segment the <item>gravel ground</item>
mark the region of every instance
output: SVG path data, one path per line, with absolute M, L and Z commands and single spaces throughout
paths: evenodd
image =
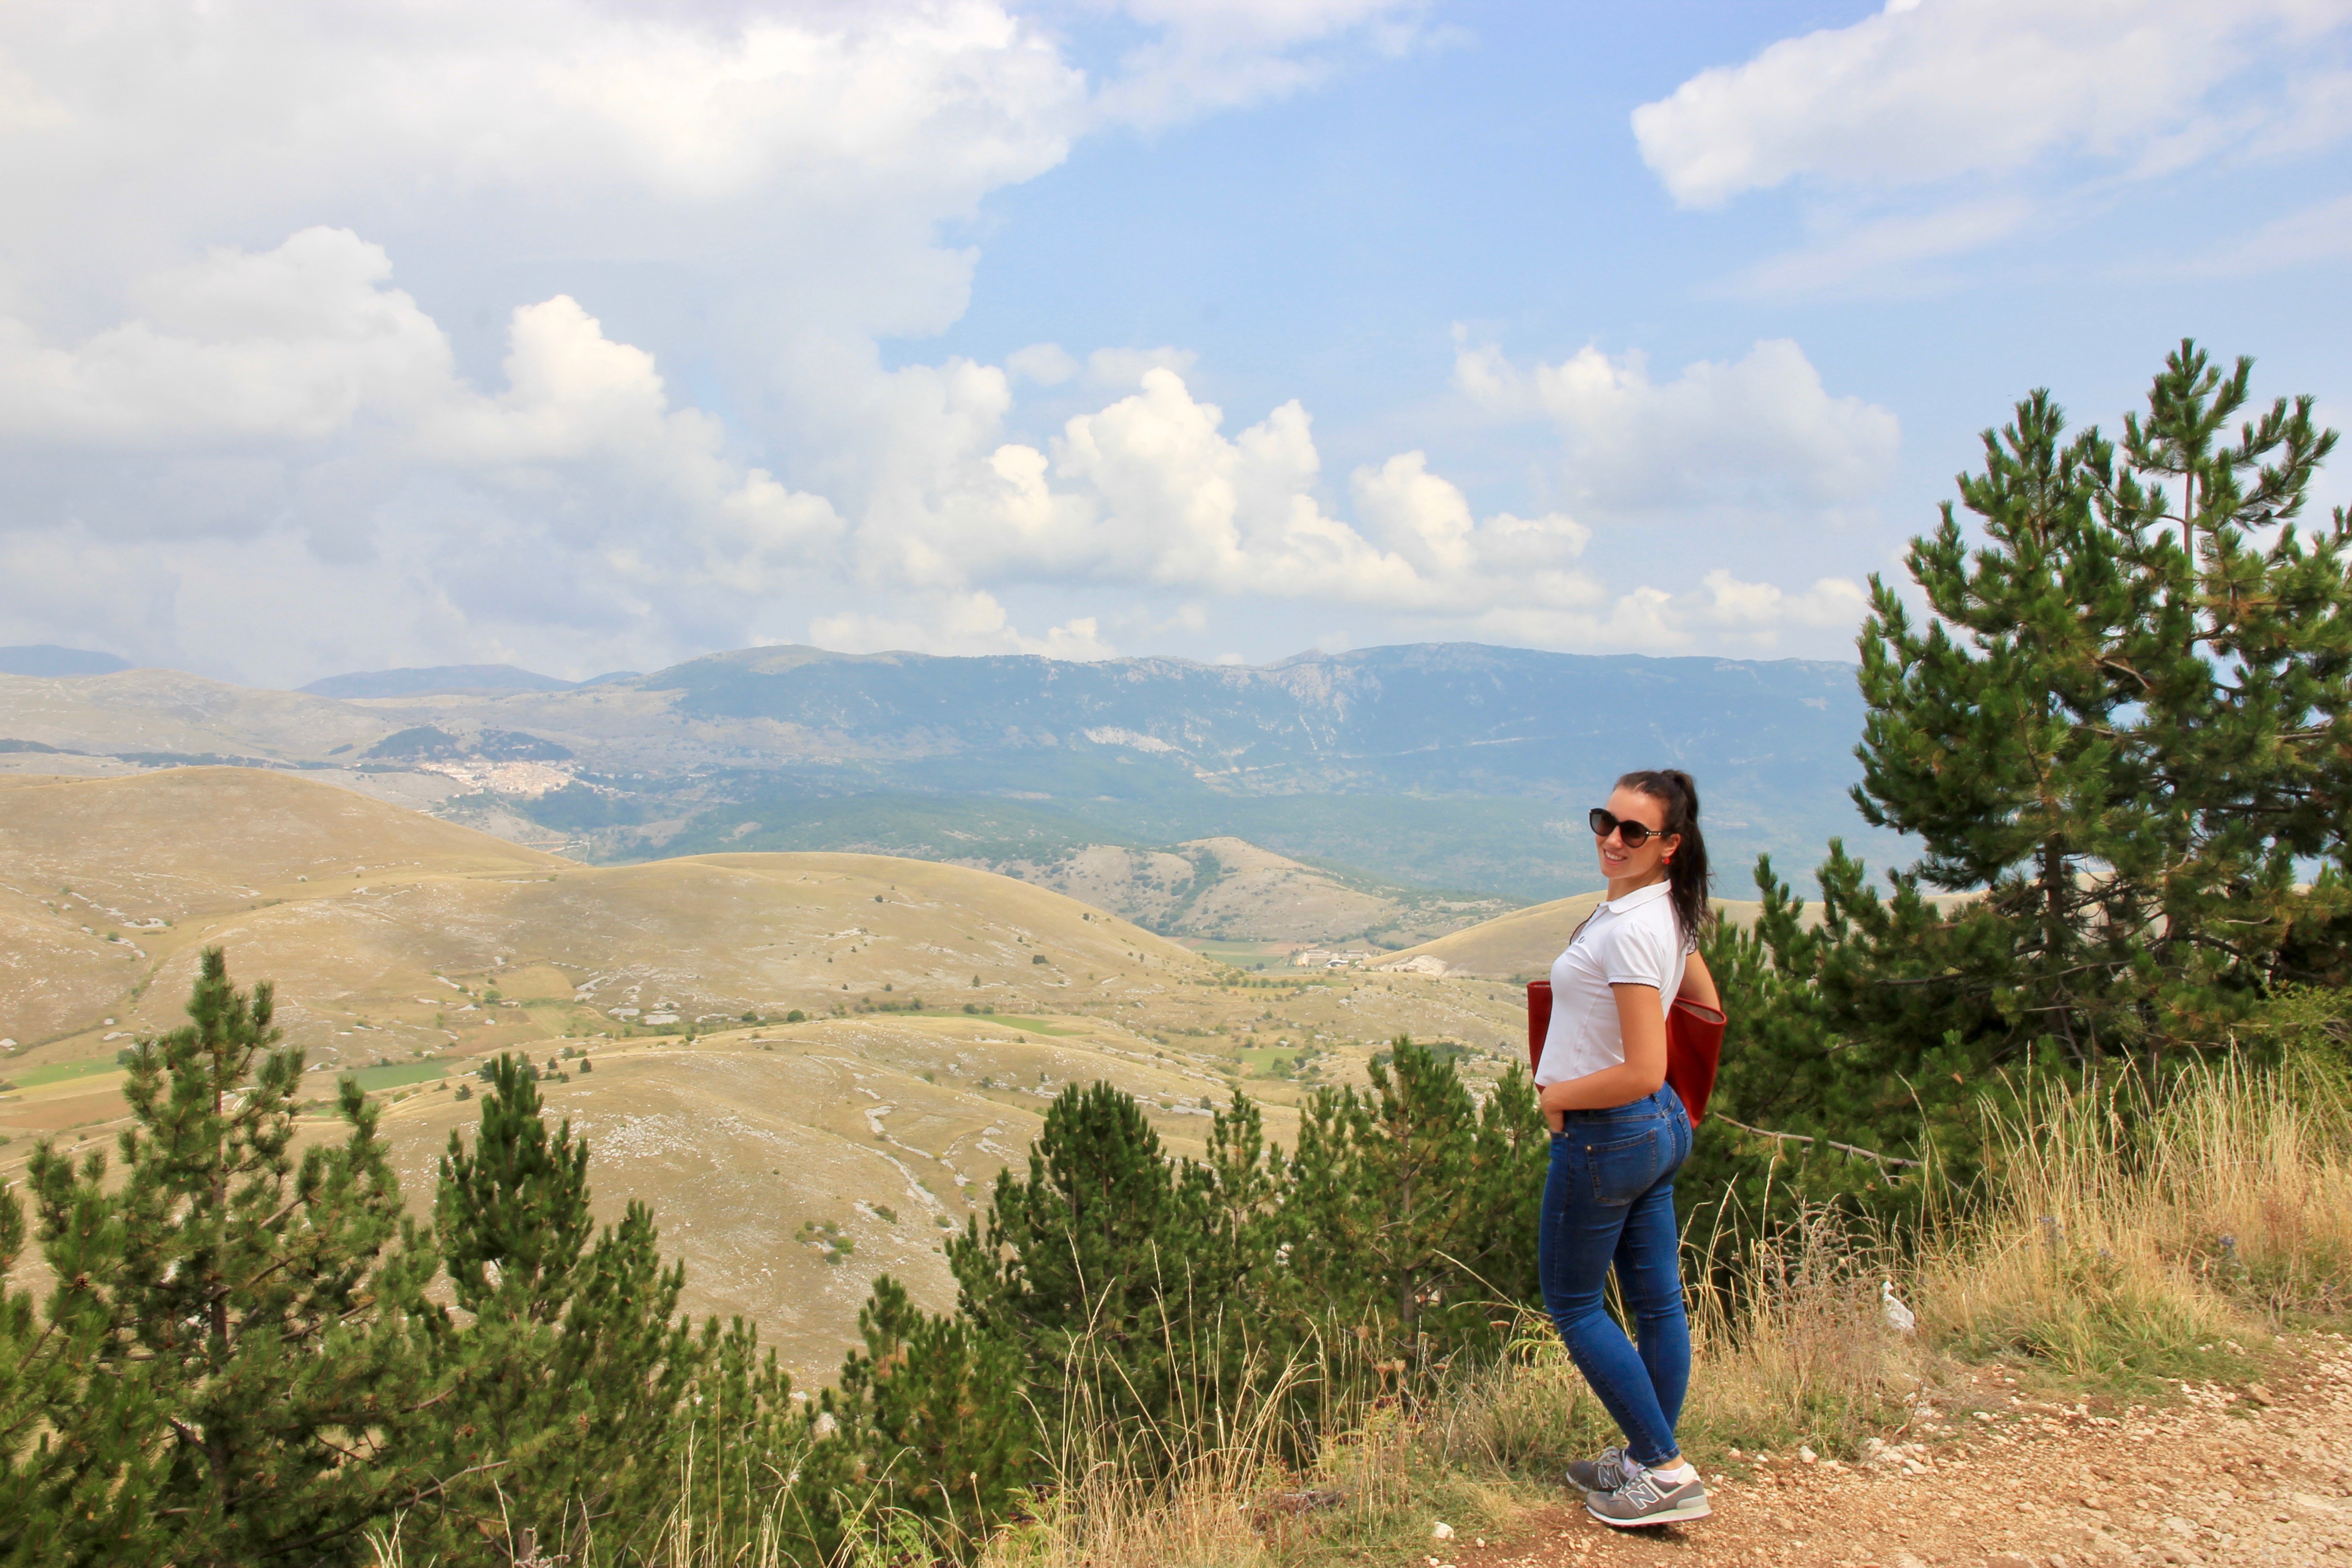
M 1549 1568 L 1550 1564 L 1820 1564 L 1829 1568 L 2074 1568 L 2092 1564 L 2242 1564 L 2269 1568 L 2352 1563 L 2352 1344 L 2333 1334 L 2298 1341 L 2265 1382 L 2233 1389 L 2186 1384 L 2162 1408 L 2127 1407 L 2109 1416 L 2021 1399 L 1964 1441 L 1892 1447 L 1854 1466 L 1776 1455 L 1744 1479 L 1707 1479 L 1715 1516 L 1687 1527 L 1618 1532 L 1591 1521 L 1579 1504 L 1538 1509 L 1514 1522 L 1500 1540 L 1433 1539 L 1427 1562 L 1437 1568 Z

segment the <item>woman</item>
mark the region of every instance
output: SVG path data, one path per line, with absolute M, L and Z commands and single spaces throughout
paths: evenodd
M 1690 1152 L 1691 1123 L 1666 1081 L 1666 1013 L 1678 994 L 1715 1007 L 1717 993 L 1696 946 L 1700 924 L 1708 915 L 1708 878 L 1696 786 L 1685 772 L 1637 771 L 1620 778 L 1606 805 L 1589 814 L 1608 893 L 1551 968 L 1553 1011 L 1535 1079 L 1553 1137 L 1539 1239 L 1539 1272 L 1548 1309 L 1579 1369 L 1624 1435 L 1625 1445 L 1569 1467 L 1568 1479 L 1586 1491 L 1589 1512 L 1621 1529 L 1695 1520 L 1711 1512 L 1696 1472 L 1680 1455 L 1675 1431 L 1690 1372 L 1690 1341 L 1679 1276 L 1679 1243 L 1671 1180 Z M 1639 1338 L 1639 1352 L 1603 1307 L 1603 1290 L 1612 1262 Z

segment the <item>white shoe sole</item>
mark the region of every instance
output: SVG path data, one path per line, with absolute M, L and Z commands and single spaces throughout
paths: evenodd
M 1592 1509 L 1588 1502 L 1588 1513 L 1600 1521 L 1617 1529 L 1633 1529 L 1688 1521 L 1711 1516 L 1711 1506 L 1703 1499 L 1696 1502 L 1634 1519 L 1613 1518 Z

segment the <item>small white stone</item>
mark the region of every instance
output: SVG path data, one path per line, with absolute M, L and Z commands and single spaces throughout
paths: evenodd
M 1448 1524 L 1441 1521 L 1434 1523 L 1433 1531 L 1433 1539 L 1443 1540 L 1452 1540 L 1454 1536 L 1454 1530 Z

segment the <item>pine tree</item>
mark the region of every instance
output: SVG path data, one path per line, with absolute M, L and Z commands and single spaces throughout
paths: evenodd
M 1832 1153 L 1829 1139 L 1914 1158 L 1931 1143 L 1963 1173 L 1971 1150 L 1965 1125 L 1979 1097 L 2034 1071 L 2093 1072 L 2126 1058 L 2149 1069 L 2229 1043 L 2232 1027 L 2279 982 L 2342 975 L 2347 966 L 2347 814 L 2352 804 L 2352 523 L 2342 510 L 2314 537 L 2295 524 L 2336 435 L 2315 425 L 2310 399 L 2279 400 L 2228 434 L 2250 403 L 2251 361 L 2225 374 L 2184 342 L 2114 443 L 2093 428 L 2073 436 L 2047 392 L 2031 394 L 2003 431 L 1984 433 L 1984 471 L 1958 481 L 1972 531 L 1948 502 L 1937 531 L 1913 542 L 1907 564 L 1927 616 L 1876 578 L 1860 642 L 1866 720 L 1855 799 L 1867 821 L 1916 837 L 1926 852 L 1881 894 L 1838 843 L 1819 872 L 1824 919 L 1810 931 L 1767 861 L 1757 871 L 1767 910 L 1751 933 L 1719 932 L 1708 948 L 1735 1023 L 1723 1086 L 1731 1114 L 1780 1131 L 1811 1134 L 1811 1173 L 1833 1188 L 1885 1192 L 1892 1166 Z M 2297 888 L 2297 867 L 2317 861 L 2317 883 Z
M 1189 1429 L 1213 1434 L 1229 1430 L 1243 1412 L 1271 1447 L 1294 1458 L 1311 1454 L 1322 1436 L 1322 1423 L 1351 1373 L 1350 1358 L 1330 1353 L 1345 1347 L 1344 1331 L 1320 1315 L 1306 1260 L 1295 1256 L 1292 1204 L 1298 1167 L 1266 1142 L 1258 1106 L 1237 1089 L 1228 1106 L 1213 1113 L 1204 1160 L 1182 1165 L 1178 1179 L 1199 1237 L 1183 1273 L 1182 1295 L 1161 1309 L 1191 1394 L 1182 1415 Z
M 2101 510 L 2110 527 L 2133 541 L 2135 558 L 2164 584 L 2167 636 L 2132 674 L 2147 712 L 2133 737 L 2147 750 L 2154 850 L 2116 868 L 2153 923 L 2154 963 L 2165 978 L 2155 1044 L 2213 1040 L 2255 993 L 2281 980 L 2340 977 L 2344 970 L 2347 814 L 2352 808 L 2352 519 L 2339 507 L 2329 529 L 2307 539 L 2294 525 L 2337 433 L 2316 426 L 2310 396 L 2277 400 L 2229 439 L 2228 426 L 2248 405 L 2252 361 L 2242 356 L 2226 377 L 2187 341 L 2153 384 L 2147 417 L 2126 416 L 2117 468 L 2098 472 Z M 2328 861 L 2315 888 L 2296 888 L 2296 865 Z
M 1238 1089 L 1227 1107 L 1213 1111 L 1204 1162 L 1185 1167 L 1181 1179 L 1202 1225 L 1200 1244 L 1192 1263 L 1201 1290 L 1214 1298 L 1240 1300 L 1265 1295 L 1280 1242 L 1277 1222 L 1286 1190 L 1286 1172 L 1281 1153 L 1266 1143 L 1261 1109 Z
M 426 1400 L 429 1382 L 415 1331 L 433 1260 L 427 1241 L 405 1223 L 373 1108 L 347 1079 L 339 1103 L 348 1131 L 341 1146 L 289 1154 L 302 1052 L 279 1047 L 269 985 L 237 992 L 219 948 L 205 950 L 184 1028 L 135 1046 L 125 1091 L 134 1125 L 120 1137 L 121 1178 L 95 1151 L 79 1163 L 45 1143 L 27 1168 L 42 1248 L 57 1284 L 40 1313 L 18 1294 L 0 1319 L 10 1355 L 0 1383 L 7 1442 L 0 1473 L 0 1559 L 26 1563 L 342 1562 L 363 1555 L 362 1530 L 429 1485 L 399 1454 L 398 1431 Z M 0 1209 L 0 1257 L 14 1258 L 24 1231 L 13 1194 Z
M 1492 1318 L 1487 1307 L 1538 1304 L 1542 1300 L 1537 1258 L 1542 1198 L 1549 1173 L 1550 1140 L 1531 1076 L 1513 1063 L 1481 1105 L 1472 1152 L 1474 1195 L 1468 1243 L 1455 1252 L 1475 1294 L 1466 1291 L 1450 1331 L 1460 1337 L 1465 1325 L 1482 1343 L 1487 1337 L 1477 1331 Z
M 1010 1510 L 1037 1471 L 1036 1436 L 1026 1399 L 1020 1348 L 961 1315 L 928 1315 L 913 1306 L 903 1287 L 887 1275 L 877 1278 L 858 1321 L 864 1349 L 846 1357 L 837 1392 L 828 1390 L 821 1404 L 842 1423 L 842 1440 L 863 1459 L 857 1510 L 919 1520 L 937 1541 L 962 1552 L 976 1546 Z M 845 1523 L 835 1510 L 833 1536 Z
M 841 1540 L 837 1531 L 821 1538 L 812 1530 L 811 1495 L 855 1480 L 851 1468 L 829 1468 L 814 1452 L 819 1446 L 812 1410 L 793 1401 L 791 1379 L 779 1365 L 774 1349 L 761 1349 L 755 1326 L 738 1316 L 722 1331 L 715 1318 L 704 1321 L 693 1378 L 677 1409 L 687 1462 L 675 1466 L 671 1509 L 694 1521 L 698 1552 L 715 1563 L 752 1561 L 763 1533 L 779 1530 L 790 1538 L 778 1548 L 784 1559 L 813 1564 L 839 1562 Z M 625 1531 L 621 1538 L 642 1542 L 643 1535 Z M 614 1538 L 610 1531 L 597 1532 L 601 1541 Z
M 1180 1373 L 1168 1352 L 1171 1311 L 1181 1312 L 1202 1232 L 1200 1211 L 1162 1152 L 1157 1134 L 1133 1099 L 1107 1084 L 1067 1088 L 1050 1106 L 1024 1179 L 1002 1172 L 992 1194 L 985 1238 L 975 1218 L 949 1248 L 961 1310 L 986 1334 L 1018 1348 L 1031 1398 L 1056 1433 L 1080 1423 L 1108 1434 L 1158 1423 L 1176 1407 Z
M 446 1389 L 430 1432 L 418 1435 L 441 1485 L 417 1511 L 408 1539 L 425 1550 L 488 1537 L 507 1554 L 585 1532 L 618 1548 L 659 1526 L 657 1501 L 675 1486 L 674 1457 L 686 1430 L 681 1413 L 718 1328 L 700 1345 L 676 1308 L 684 1282 L 683 1266 L 663 1268 L 651 1212 L 638 1202 L 593 1242 L 585 1144 L 573 1139 L 568 1121 L 550 1131 L 530 1062 L 503 1055 L 485 1069 L 489 1081 L 471 1151 L 455 1131 L 441 1164 L 436 1215 L 457 1313 L 439 1318 L 433 1339 L 436 1373 Z
M 1524 1071 L 1508 1072 L 1482 1110 L 1473 1103 L 1451 1060 L 1400 1037 L 1386 1066 L 1374 1060 L 1369 1091 L 1319 1089 L 1305 1109 L 1286 1210 L 1290 1255 L 1318 1320 L 1371 1329 L 1388 1344 L 1388 1362 L 1419 1369 L 1490 1338 L 1497 1309 L 1533 1300 L 1536 1225 L 1549 1147 L 1534 1092 Z
M 137 1047 L 126 1091 L 135 1126 L 121 1138 L 120 1173 L 97 1152 L 79 1162 L 45 1145 L 29 1167 L 38 1243 L 56 1285 L 45 1302 L 5 1286 L 27 1237 L 22 1202 L 0 1193 L 0 1563 L 352 1563 L 375 1560 L 379 1537 L 406 1555 L 469 1562 L 576 1556 L 588 1541 L 616 1559 L 645 1552 L 682 1503 L 730 1559 L 748 1551 L 759 1527 L 755 1502 L 812 1523 L 854 1516 L 867 1492 L 848 1444 L 820 1444 L 775 1361 L 747 1325 L 671 1321 L 684 1276 L 661 1263 L 651 1215 L 640 1205 L 591 1242 L 585 1145 L 545 1123 L 528 1063 L 495 1062 L 474 1148 L 454 1137 L 436 1207 L 456 1310 L 427 1298 L 439 1264 L 433 1235 L 404 1219 L 373 1108 L 350 1079 L 341 1084 L 342 1145 L 290 1153 L 301 1053 L 278 1047 L 269 985 L 236 992 L 219 951 L 208 951 L 189 1006 L 192 1026 Z M 801 1562 L 832 1562 L 843 1542 L 838 1528 L 786 1544 Z M 1005 1493 L 993 1468 L 973 1465 L 992 1507 Z

